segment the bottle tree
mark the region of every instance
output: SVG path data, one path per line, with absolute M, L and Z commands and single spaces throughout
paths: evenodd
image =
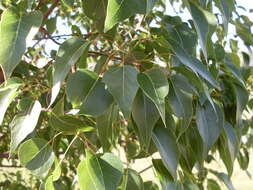
M 244 14 L 251 14 L 252 11 L 239 6 L 235 0 L 66 0 L 18 0 L 2 0 L 1 5 L 0 44 L 0 64 L 1 68 L 0 105 L 1 160 L 2 167 L 23 167 L 29 170 L 34 177 L 22 179 L 23 172 L 13 173 L 17 180 L 8 178 L 0 184 L 7 189 L 46 189 L 117 190 L 202 190 L 219 190 L 222 181 L 230 190 L 234 189 L 230 179 L 236 159 L 243 170 L 247 170 L 249 159 L 249 150 L 252 145 L 252 100 L 250 94 L 253 70 L 250 64 L 251 48 L 253 44 L 251 29 L 253 22 Z M 132 164 L 140 158 L 152 158 L 152 165 L 146 167 L 154 169 L 155 177 L 146 182 Z M 209 164 L 218 161 L 224 164 L 227 171 L 211 168 Z M 174 7 L 174 12 L 168 11 L 167 7 Z M 6 162 L 12 165 L 5 166 Z

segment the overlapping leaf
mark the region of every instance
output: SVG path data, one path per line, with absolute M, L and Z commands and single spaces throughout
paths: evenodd
M 64 42 L 60 47 L 57 53 L 57 57 L 55 63 L 54 62 L 53 75 L 53 84 L 51 98 L 50 105 L 52 105 L 56 98 L 60 90 L 61 85 L 71 68 L 78 60 L 89 45 L 89 43 L 81 38 L 76 37 L 72 37 Z
M 151 10 L 153 7 L 156 0 L 137 0 L 139 1 L 133 0 L 108 0 L 107 12 L 105 22 L 105 31 L 106 31 L 110 30 L 113 26 L 122 21 L 138 13 L 143 14 L 144 14 Z
M 5 86 L 1 85 L 0 88 L 0 125 L 2 124 L 4 117 L 5 113 L 7 109 L 10 104 L 18 94 L 18 88 L 21 86 L 22 82 L 20 79 L 16 78 L 11 78 L 6 82 Z
M 19 11 L 13 8 L 9 8 L 4 11 L 1 16 L 0 31 L 0 44 L 4 44 L 4 47 L 0 48 L 0 65 L 4 72 L 5 78 L 9 78 L 13 71 L 20 61 L 22 56 L 25 52 L 27 46 L 27 42 L 31 40 L 37 32 L 42 22 L 42 13 L 38 11 L 20 15 L 22 14 Z
M 152 69 L 147 71 L 143 73 L 139 73 L 137 79 L 140 86 L 146 96 L 151 99 L 154 104 L 155 104 L 158 111 L 163 121 L 164 125 L 166 125 L 165 114 L 165 98 L 167 95 L 169 91 L 169 85 L 165 72 L 158 68 L 154 68 Z
M 16 115 L 10 125 L 11 131 L 11 138 L 10 151 L 11 153 L 15 151 L 20 143 L 31 133 L 33 132 L 37 124 L 41 111 L 42 108 L 40 103 L 38 102 L 40 101 L 35 101 L 35 102 L 31 108 L 29 108 L 27 112 L 23 114 L 20 114 Z
M 118 104 L 125 118 L 129 118 L 130 114 L 131 114 L 132 106 L 133 101 L 138 89 L 137 76 L 138 72 L 135 67 L 129 66 L 122 66 L 124 67 L 120 67 L 112 68 L 105 73 L 103 78 L 103 82 L 105 82 L 110 92 L 111 93 Z
M 48 144 L 48 142 L 43 139 L 39 138 L 33 138 L 29 140 L 24 142 L 20 147 L 18 153 L 19 158 L 21 165 L 25 167 L 30 170 L 33 174 L 39 177 L 44 177 L 46 176 L 54 161 L 54 155 L 52 147 Z
M 86 155 L 86 159 L 80 162 L 80 163 L 77 169 L 78 179 L 79 184 L 81 190 L 93 189 L 94 190 L 117 190 L 117 188 L 123 175 L 123 166 L 120 160 L 112 154 L 111 153 L 107 153 L 103 155 L 100 157 L 97 156 L 87 152 Z

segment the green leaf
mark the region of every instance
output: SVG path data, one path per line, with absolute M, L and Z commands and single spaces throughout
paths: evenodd
M 177 173 L 177 168 L 179 160 L 179 155 L 178 151 L 175 137 L 171 133 L 168 129 L 165 128 L 160 126 L 156 126 L 153 131 L 152 137 L 161 156 L 163 162 L 166 167 L 172 176 L 176 179 Z
M 134 100 L 132 112 L 132 116 L 134 120 L 137 125 L 138 131 L 138 135 L 140 139 L 140 143 L 142 147 L 142 149 L 147 150 L 149 146 L 152 134 L 153 129 L 155 125 L 159 118 L 159 113 L 156 108 L 156 107 L 150 99 L 143 93 L 141 89 L 139 89 L 136 96 Z
M 20 114 L 16 115 L 10 124 L 11 131 L 11 135 L 10 152 L 12 153 L 16 150 L 18 146 L 29 134 L 33 132 L 37 124 L 41 111 L 41 103 L 40 105 L 39 101 L 35 101 L 35 103 L 29 108 L 25 114 Z
M 162 69 L 157 68 L 153 68 L 153 69 L 147 71 L 143 73 L 139 73 L 137 77 L 138 82 L 145 95 L 152 100 L 153 103 L 155 104 L 158 111 L 162 119 L 165 126 L 166 126 L 165 113 L 165 98 L 167 95 L 169 91 L 169 84 L 167 78 L 165 74 Z
M 192 94 L 188 93 L 190 92 L 185 91 L 189 85 L 189 82 L 187 86 L 187 81 L 182 80 L 183 78 L 178 75 L 173 75 L 171 78 L 170 87 L 171 87 L 168 95 L 168 99 L 172 108 L 173 111 L 178 118 L 182 118 L 182 127 L 180 130 L 180 134 L 181 134 L 186 130 L 190 123 L 193 115 L 192 102 Z
M 100 79 L 97 75 L 97 74 L 87 70 L 81 70 L 69 76 L 67 83 L 66 92 L 68 100 L 72 103 L 73 107 L 76 108 L 80 107 L 80 113 L 95 116 L 103 114 L 105 110 L 109 108 L 113 101 L 113 97 L 111 95 L 105 87 L 104 83 L 102 83 Z
M 236 190 L 231 181 L 229 177 L 224 173 L 220 173 L 213 171 L 211 171 L 213 174 L 217 176 L 219 180 L 220 180 L 226 185 L 229 190 Z
M 136 14 L 145 14 L 151 10 L 152 10 L 153 7 L 156 0 L 137 0 L 139 1 L 133 0 L 108 0 L 107 13 L 105 21 L 105 31 L 107 31 L 109 30 L 118 23 L 123 21 L 128 18 L 135 15 Z
M 249 92 L 245 88 L 240 85 L 234 83 L 233 85 L 236 96 L 236 120 L 238 125 L 241 126 L 242 124 L 242 113 L 246 106 L 249 98 Z
M 64 132 L 66 134 L 75 134 L 78 132 L 89 132 L 94 130 L 94 128 L 90 126 L 89 126 L 83 121 L 77 118 L 72 115 L 57 116 L 56 114 L 52 112 L 49 122 L 50 127 L 51 126 L 58 131 Z
M 207 184 L 207 189 L 210 190 L 221 190 L 220 186 L 218 184 L 215 180 L 211 179 L 208 179 Z
M 188 67 L 193 71 L 198 74 L 212 85 L 213 87 L 218 88 L 219 88 L 219 86 L 217 82 L 216 82 L 214 78 L 208 70 L 206 66 L 201 63 L 197 58 L 190 55 L 175 41 L 173 39 L 169 39 L 169 42 L 170 46 L 175 53 L 177 57 L 180 61 L 183 64 Z
M 235 159 L 237 156 L 239 148 L 239 142 L 237 138 L 236 134 L 232 126 L 228 123 L 227 122 L 224 126 L 224 132 L 225 134 L 221 137 L 223 137 L 221 141 L 221 149 L 220 151 L 221 157 L 226 166 L 228 173 L 229 176 L 231 176 L 233 172 L 233 167 Z
M 37 32 L 41 24 L 42 20 L 42 16 L 41 12 L 37 11 L 32 12 L 21 15 L 15 8 L 5 9 L 1 16 L 0 31 L 0 44 L 4 44 L 6 46 L 0 49 L 0 65 L 4 72 L 5 78 L 8 79 L 11 75 L 13 71 L 20 61 L 23 54 L 25 53 L 27 44 L 34 36 Z
M 152 163 L 154 168 L 156 172 L 156 174 L 161 182 L 164 183 L 165 183 L 169 180 L 173 180 L 172 176 L 171 175 L 163 163 L 164 162 L 160 159 L 152 159 Z
M 119 109 L 117 105 L 113 104 L 112 104 L 108 110 L 103 114 L 101 115 L 96 118 L 96 127 L 98 131 L 98 135 L 104 152 L 110 151 L 111 147 L 116 144 L 117 136 L 117 134 L 119 130 L 119 125 L 117 125 L 118 120 L 119 116 Z
M 225 33 L 227 33 L 228 29 L 228 25 L 230 20 L 231 20 L 232 16 L 232 13 L 235 7 L 234 4 L 235 4 L 234 0 L 220 0 L 218 1 L 220 5 L 219 6 L 222 14 L 224 29 L 225 29 Z
M 182 183 L 175 181 L 176 182 L 172 181 L 167 181 L 167 183 L 163 185 L 163 190 L 184 190 L 184 187 Z
M 211 39 L 212 35 L 216 28 L 217 23 L 215 15 L 203 9 L 195 3 L 190 0 L 186 0 L 188 1 L 187 6 L 190 12 L 193 19 L 194 24 L 199 38 L 201 47 L 203 51 L 204 55 L 207 61 L 209 52 L 208 51 L 212 43 Z
M 64 42 L 60 47 L 57 53 L 57 55 L 55 63 L 53 69 L 53 84 L 50 105 L 52 105 L 56 98 L 60 90 L 61 85 L 71 68 L 78 60 L 81 56 L 85 50 L 85 49 L 89 47 L 89 42 L 86 41 L 81 38 L 76 37 L 72 37 Z
M 196 111 L 196 119 L 198 130 L 207 149 L 207 151 L 210 150 L 213 145 L 217 140 L 220 135 L 224 125 L 224 114 L 221 106 L 216 103 L 215 102 L 216 113 L 210 103 L 211 102 L 206 102 L 203 106 L 199 105 L 197 106 Z
M 152 181 L 145 181 L 144 184 L 144 190 L 159 190 L 159 188 L 157 184 L 156 184 Z
M 85 0 L 83 1 L 82 2 L 83 11 L 86 15 L 86 16 L 93 20 L 95 23 L 95 24 L 99 31 L 103 31 L 104 27 L 104 24 L 106 16 L 106 12 L 108 1 L 109 0 L 95 0 L 97 1 L 91 0 Z
M 53 176 L 49 176 L 46 181 L 45 184 L 44 188 L 46 189 L 44 190 L 56 190 L 53 179 Z
M 103 82 L 105 82 L 108 87 L 109 92 L 111 93 L 118 104 L 125 118 L 129 118 L 131 113 L 133 101 L 138 89 L 137 76 L 138 72 L 135 67 L 129 66 L 122 66 L 124 67 L 120 67 L 112 68 L 105 73 L 103 78 Z
M 143 181 L 140 175 L 136 171 L 131 169 L 127 169 L 126 171 L 127 175 L 127 179 L 126 186 L 123 190 L 144 190 L 144 186 Z
M 46 176 L 54 161 L 54 155 L 52 147 L 49 144 L 46 140 L 39 138 L 33 138 L 29 140 L 22 143 L 19 149 L 18 154 L 21 165 L 25 167 L 30 170 L 33 174 L 39 177 L 44 177 Z
M 87 152 L 86 155 L 86 159 L 80 162 L 80 163 L 77 169 L 78 181 L 81 190 L 86 190 L 90 189 L 95 190 L 117 190 L 117 188 L 123 175 L 123 166 L 121 161 L 111 153 L 107 153 L 100 157 L 91 154 Z
M 5 113 L 8 107 L 14 99 L 19 93 L 17 92 L 18 88 L 22 85 L 22 81 L 20 79 L 16 78 L 11 78 L 7 80 L 5 86 L 3 83 L 0 87 L 0 124 L 1 126 L 4 118 Z
M 65 5 L 70 8 L 72 8 L 74 5 L 75 0 L 61 0 L 64 4 Z

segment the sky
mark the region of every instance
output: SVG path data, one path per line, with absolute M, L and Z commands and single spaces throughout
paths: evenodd
M 181 13 L 178 14 L 179 7 L 179 3 L 174 6 L 175 9 L 174 10 L 169 2 L 169 0 L 167 0 L 166 12 L 170 15 L 173 16 L 179 15 L 184 21 L 188 21 L 186 20 L 190 19 L 190 15 L 188 11 L 183 11 L 185 12 Z M 248 10 L 253 9 L 253 0 L 236 0 L 236 1 L 238 5 L 246 8 L 247 10 L 247 12 L 246 12 L 242 9 L 238 9 L 239 14 L 242 14 L 248 16 L 253 22 L 253 12 L 251 13 L 248 12 L 250 11 Z M 56 35 L 67 34 L 71 34 L 71 28 L 64 25 L 64 20 L 57 19 L 57 27 L 59 30 L 59 34 Z M 46 46 L 46 50 L 47 54 L 49 54 L 51 50 L 56 50 L 58 49 L 58 45 L 57 45 L 53 42 L 51 40 L 47 40 Z M 235 27 L 234 26 L 230 24 L 228 34 L 228 38 L 234 38 L 235 31 Z M 247 51 L 246 47 L 244 46 L 242 41 L 239 42 L 239 46 L 243 51 Z M 64 41 L 59 41 L 62 42 Z M 176 13 L 175 11 L 176 9 Z

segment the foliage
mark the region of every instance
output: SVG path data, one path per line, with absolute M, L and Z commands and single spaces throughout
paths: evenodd
M 0 161 L 2 167 L 23 167 L 31 172 L 30 185 L 22 178 L 20 172 L 7 174 L 2 177 L 5 181 L 0 184 L 5 189 L 76 189 L 113 190 L 144 189 L 183 190 L 220 189 L 218 182 L 210 177 L 210 173 L 226 185 L 228 189 L 235 190 L 230 179 L 236 159 L 243 170 L 247 170 L 249 159 L 249 151 L 253 143 L 253 122 L 252 118 L 253 100 L 251 94 L 253 90 L 253 69 L 250 58 L 253 41 L 251 30 L 253 23 L 245 15 L 237 13 L 240 8 L 234 0 L 95 0 L 39 0 L 2 0 L 1 5 L 0 42 L 3 46 L 0 50 L 0 83 L 0 134 Z M 152 157 L 152 167 L 158 180 L 145 181 L 132 165 L 136 159 Z M 217 161 L 214 153 L 218 153 L 228 172 L 211 169 L 205 164 Z M 189 18 L 184 18 L 176 11 L 177 16 L 173 13 L 166 11 L 166 6 L 174 6 L 189 14 Z M 236 28 L 235 38 L 229 35 L 232 26 Z M 151 156 L 158 151 L 161 157 L 155 159 Z M 65 33 L 63 28 L 68 28 L 71 33 Z

